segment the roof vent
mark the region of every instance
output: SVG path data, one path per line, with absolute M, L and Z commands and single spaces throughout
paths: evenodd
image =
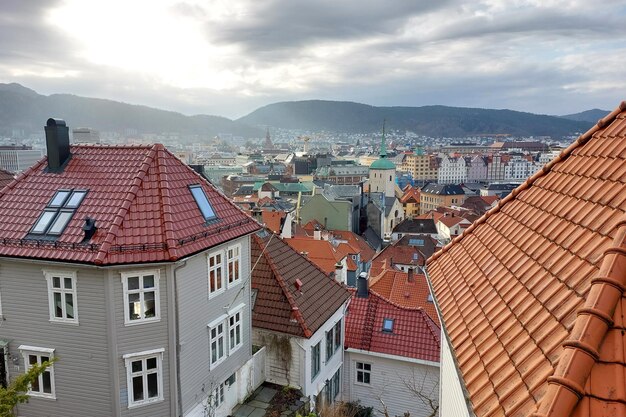
M 92 218 L 88 217 L 85 218 L 85 223 L 82 229 L 85 233 L 85 235 L 83 241 L 87 241 L 91 239 L 97 230 L 96 224 L 96 220 Z
M 300 291 L 303 285 L 302 281 L 300 279 L 296 279 L 295 283 L 294 283 L 296 290 Z
M 65 121 L 61 119 L 48 118 L 45 128 L 46 142 L 48 162 L 48 172 L 62 172 L 64 165 L 70 158 L 69 131 Z

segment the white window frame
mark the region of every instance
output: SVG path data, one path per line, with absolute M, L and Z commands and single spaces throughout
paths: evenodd
M 225 252 L 226 269 L 225 267 L 226 283 L 229 288 L 237 285 L 242 282 L 242 272 L 241 268 L 242 264 L 242 244 L 236 244 L 228 247 Z M 237 263 L 237 275 L 231 283 L 230 279 L 230 272 L 231 264 L 234 264 Z M 237 255 L 232 258 L 230 256 L 230 251 L 234 251 L 237 250 Z
M 208 270 L 207 278 L 209 299 L 210 299 L 224 292 L 226 288 L 226 277 L 225 258 L 226 254 L 224 250 L 217 250 L 219 251 L 212 252 L 207 255 L 207 264 Z M 219 269 L 220 270 L 219 279 L 220 279 L 221 287 L 211 292 L 211 272 Z M 216 262 L 214 266 L 210 266 L 211 259 L 219 255 L 220 257 L 220 262 Z M 217 280 L 216 282 L 216 288 L 217 286 Z
M 160 270 L 141 270 L 137 271 L 121 272 L 121 280 L 123 288 L 124 320 L 125 326 L 129 326 L 153 322 L 159 322 L 161 317 L 160 314 Z M 138 319 L 131 320 L 129 316 L 129 294 L 140 293 L 140 309 L 143 309 L 144 289 L 142 284 L 145 276 L 149 276 L 151 274 L 154 278 L 155 313 L 154 317 L 141 317 Z M 128 279 L 132 277 L 139 277 L 139 290 L 128 290 Z M 145 311 L 140 314 L 145 316 Z
M 368 386 L 372 386 L 372 367 L 373 369 L 372 363 L 365 362 L 355 361 L 355 381 L 354 379 L 355 384 L 359 385 Z M 358 380 L 358 376 L 359 372 L 363 374 L 363 375 L 368 374 L 369 376 L 369 382 L 359 382 Z M 368 370 L 365 369 L 365 365 L 369 365 L 370 369 Z M 363 369 L 359 369 L 359 364 L 363 365 Z M 363 381 L 365 381 L 365 378 L 363 377 Z
M 214 409 L 218 409 L 224 404 L 225 400 L 225 382 L 221 382 L 223 383 L 217 385 L 213 392 L 213 396 L 212 400 Z
M 127 376 L 127 385 L 128 407 L 129 409 L 164 401 L 163 384 L 163 356 L 164 348 L 159 348 L 151 350 L 128 354 L 121 356 L 125 361 L 126 372 Z M 156 366 L 157 382 L 158 396 L 153 398 L 149 398 L 142 400 L 134 401 L 133 394 L 133 387 L 132 380 L 134 376 L 142 376 L 142 381 L 144 388 L 144 393 L 147 393 L 147 375 L 155 372 L 148 372 L 145 365 L 148 359 L 156 358 L 157 368 Z M 142 360 L 142 371 L 132 373 L 132 362 Z
M 225 361 L 228 356 L 228 333 L 227 329 L 228 325 L 228 315 L 224 314 L 215 320 L 207 325 L 209 334 L 209 369 L 212 370 L 224 361 Z M 212 361 L 212 357 L 213 349 L 212 345 L 215 340 L 217 352 L 215 362 Z M 221 338 L 223 349 L 223 353 L 221 357 L 218 357 L 219 353 L 218 344 Z M 212 336 L 212 330 L 215 329 L 216 331 L 215 337 Z M 222 332 L 218 331 L 220 324 L 222 327 Z
M 33 391 L 30 385 L 27 393 L 29 396 L 41 398 L 56 399 L 55 383 L 54 372 L 54 364 L 51 364 L 38 378 L 39 387 L 42 391 Z M 30 354 L 37 356 L 37 362 L 40 366 L 42 362 L 42 356 L 47 356 L 51 361 L 54 357 L 54 353 L 55 349 L 23 345 L 19 345 L 18 349 L 21 353 L 23 358 L 25 372 L 31 368 L 29 358 Z M 43 393 L 43 374 L 49 372 L 50 378 L 51 393 Z
M 228 311 L 228 339 L 229 355 L 233 353 L 243 346 L 243 309 L 245 305 L 243 303 Z M 231 343 L 231 332 L 237 330 L 238 328 L 239 334 L 239 343 L 233 346 Z M 239 321 L 234 321 L 234 325 L 232 321 L 237 315 L 239 315 Z
M 71 324 L 79 324 L 77 298 L 77 275 L 76 271 L 44 270 L 43 272 L 47 283 L 49 307 L 49 321 L 51 322 Z M 67 294 L 71 295 L 73 299 L 74 314 L 74 318 L 67 318 L 65 308 L 65 299 Z M 56 317 L 55 311 L 54 293 L 61 293 L 61 305 L 64 317 Z M 53 288 L 53 277 L 59 277 L 62 288 Z M 64 288 L 64 282 L 65 278 L 70 278 L 72 285 L 72 289 L 68 290 Z
M 311 346 L 311 380 L 312 382 L 320 375 L 322 366 L 321 365 L 321 353 L 322 355 L 321 348 L 322 344 L 320 339 L 316 344 Z M 317 347 L 318 354 L 316 361 L 314 351 Z M 314 364 L 318 371 L 314 373 Z

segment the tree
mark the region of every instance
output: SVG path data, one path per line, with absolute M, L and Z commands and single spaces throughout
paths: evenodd
M 33 364 L 26 373 L 18 376 L 5 388 L 0 387 L 0 417 L 15 417 L 14 411 L 17 405 L 21 403 L 27 402 L 29 397 L 27 392 L 31 384 L 36 381 L 43 372 L 57 360 L 54 358 L 49 361 L 42 362 L 41 365 Z

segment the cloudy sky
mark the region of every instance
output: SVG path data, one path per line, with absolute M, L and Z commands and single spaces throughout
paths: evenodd
M 375 105 L 418 105 L 437 104 L 473 107 L 504 108 L 550 114 L 565 114 L 592 108 L 612 109 L 626 97 L 626 0 L 597 2 L 586 0 L 215 0 L 184 1 L 150 0 L 3 0 L 0 9 L 0 82 L 18 82 L 43 94 L 66 93 L 110 99 L 174 110 L 189 114 L 206 113 L 238 118 L 263 105 L 282 100 L 321 99 L 355 101 Z

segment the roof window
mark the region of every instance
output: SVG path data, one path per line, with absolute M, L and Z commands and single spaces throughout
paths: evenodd
M 37 235 L 42 235 L 55 237 L 60 236 L 71 219 L 87 193 L 87 190 L 80 190 L 66 189 L 64 190 L 58 190 L 52 198 L 30 231 L 30 234 Z
M 217 218 L 217 217 L 213 208 L 209 202 L 207 197 L 203 189 L 200 185 L 193 185 L 189 187 L 189 188 L 202 214 L 206 221 L 209 221 Z
M 394 320 L 390 318 L 384 318 L 383 323 L 383 327 L 382 331 L 385 332 L 392 332 L 393 330 L 393 328 Z

